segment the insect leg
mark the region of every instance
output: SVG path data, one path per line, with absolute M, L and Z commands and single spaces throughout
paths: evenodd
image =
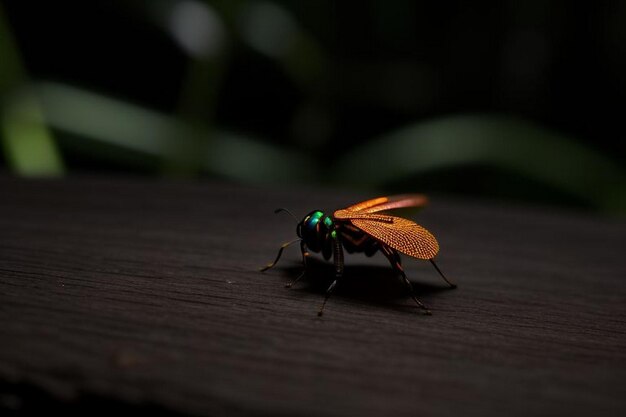
M 322 316 L 324 311 L 325 306 L 336 286 L 338 281 L 342 278 L 343 274 L 344 266 L 344 259 L 343 250 L 340 242 L 338 238 L 334 240 L 333 250 L 333 254 L 335 269 L 335 279 L 327 289 L 325 298 L 321 307 L 318 312 L 318 316 Z
M 429 260 L 435 268 L 440 275 L 449 286 L 453 289 L 457 287 L 458 286 L 454 283 L 448 280 L 439 268 L 435 263 L 433 259 L 429 259 Z
M 336 278 L 327 289 L 325 298 L 319 311 L 318 312 L 318 316 L 322 316 L 324 311 L 325 306 L 333 291 L 337 284 L 337 278 Z
M 396 262 L 400 267 L 402 263 L 401 258 L 398 252 L 399 251 L 393 250 L 392 252 L 394 256 L 394 258 Z
M 300 245 L 301 249 L 303 266 L 303 270 L 298 277 L 289 283 L 284 285 L 286 288 L 290 288 L 305 275 L 307 268 L 307 259 L 310 255 L 308 251 L 305 243 L 304 240 L 301 240 Z
M 399 273 L 401 277 L 403 282 L 408 290 L 411 297 L 418 307 L 423 309 L 425 314 L 430 315 L 431 313 L 429 309 L 416 297 L 411 284 L 407 277 L 401 264 L 400 257 L 398 253 L 394 250 L 385 245 L 381 245 L 381 251 L 387 258 L 391 264 L 392 268 Z
M 272 262 L 261 268 L 260 271 L 263 272 L 273 267 L 278 261 L 281 256 L 284 249 L 290 245 L 296 242 L 302 240 L 299 238 L 292 241 L 284 243 L 280 248 L 277 255 L 276 259 Z

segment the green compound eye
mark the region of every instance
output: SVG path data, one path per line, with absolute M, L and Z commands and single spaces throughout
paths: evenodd
M 333 223 L 330 217 L 325 217 L 324 222 L 324 224 L 328 227 L 330 227 Z
M 315 227 L 320 220 L 323 215 L 323 212 L 319 211 L 315 211 L 306 222 L 308 227 Z

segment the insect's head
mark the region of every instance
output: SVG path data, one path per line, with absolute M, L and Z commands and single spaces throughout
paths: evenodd
M 306 232 L 312 232 L 316 229 L 318 224 L 324 215 L 322 211 L 318 210 L 314 210 L 304 217 L 297 226 L 297 235 L 302 238 L 303 234 L 309 234 Z
M 296 233 L 313 252 L 318 252 L 323 249 L 324 246 L 327 239 L 336 237 L 336 233 L 334 223 L 332 217 L 324 214 L 321 210 L 314 210 L 305 216 L 301 221 L 297 223 Z M 276 210 L 276 212 L 284 211 L 295 217 L 286 209 L 281 208 Z

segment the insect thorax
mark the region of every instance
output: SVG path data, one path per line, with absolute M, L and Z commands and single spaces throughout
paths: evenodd
M 309 249 L 314 252 L 322 252 L 325 259 L 329 259 L 332 254 L 332 248 L 333 240 L 337 238 L 336 225 L 332 217 L 319 210 L 314 210 L 306 216 L 303 219 L 298 225 L 297 232 Z

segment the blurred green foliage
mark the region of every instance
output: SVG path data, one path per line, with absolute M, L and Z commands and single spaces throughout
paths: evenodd
M 48 78 L 44 72 L 27 73 L 22 57 L 36 54 L 21 45 L 10 24 L 23 25 L 24 9 L 18 9 L 12 21 L 4 10 L 16 10 L 0 2 L 0 135 L 6 167 L 18 175 L 55 175 L 88 169 L 84 160 L 100 168 L 170 176 L 208 176 L 253 183 L 315 183 L 383 190 L 454 192 L 568 204 L 626 214 L 626 175 L 620 158 L 596 148 L 591 140 L 576 139 L 518 116 L 504 116 L 493 111 L 481 112 L 481 105 L 446 108 L 441 78 L 428 53 L 441 60 L 439 48 L 469 65 L 454 72 L 483 78 L 475 62 L 483 58 L 484 44 L 470 57 L 466 48 L 486 40 L 485 31 L 473 30 L 461 17 L 471 20 L 476 12 L 466 8 L 454 13 L 416 2 L 365 2 L 356 10 L 327 1 L 316 4 L 243 0 L 204 1 L 190 0 L 136 1 L 95 2 L 89 6 L 61 2 L 54 6 L 72 13 L 92 7 L 106 15 L 131 20 L 133 30 L 160 33 L 155 42 L 177 52 L 183 70 L 168 86 L 152 85 L 153 91 L 174 91 L 174 104 L 165 110 L 149 103 L 137 104 L 132 95 L 75 81 L 71 75 Z M 540 87 L 549 48 L 530 30 L 512 39 L 530 49 L 522 58 L 504 53 L 502 64 L 513 81 L 501 80 L 508 96 L 522 97 Z M 431 40 L 429 29 L 438 24 L 419 20 L 422 11 L 444 15 L 445 24 L 471 36 Z M 510 19 L 514 28 L 526 20 L 545 27 L 550 12 L 538 6 L 521 6 Z M 353 21 L 363 18 L 369 23 L 365 32 Z M 264 106 L 249 110 L 249 100 L 260 101 Z M 264 123 L 281 126 L 264 130 Z
M 42 111 L 36 95 L 32 90 L 32 86 L 24 72 L 16 45 L 0 4 L 0 56 L 2 60 L 0 67 L 0 133 L 4 152 L 7 162 L 14 172 L 26 176 L 56 176 L 63 173 L 63 165 L 55 142 L 48 128 L 43 119 Z

